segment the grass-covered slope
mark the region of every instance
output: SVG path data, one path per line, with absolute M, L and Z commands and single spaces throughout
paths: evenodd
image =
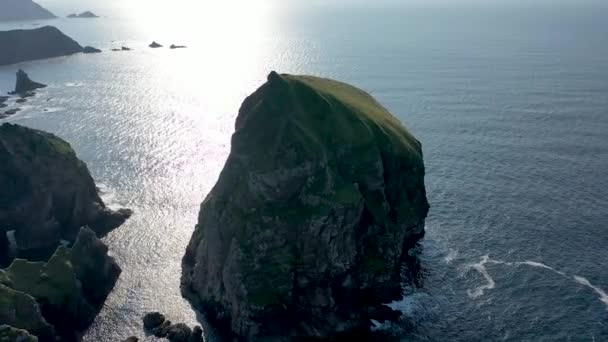
M 266 335 L 326 337 L 368 325 L 370 309 L 399 295 L 399 271 L 401 258 L 422 235 L 428 208 L 424 184 L 424 168 L 421 145 L 400 122 L 367 93 L 344 83 L 321 78 L 270 73 L 267 83 L 244 101 L 237 119 L 231 152 L 218 182 L 201 206 L 199 221 L 184 258 L 183 293 L 211 316 L 229 323 L 233 333 L 247 338 Z

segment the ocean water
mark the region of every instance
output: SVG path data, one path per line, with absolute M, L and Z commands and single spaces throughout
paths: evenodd
M 179 294 L 180 261 L 197 218 L 199 205 L 217 179 L 229 151 L 233 123 L 241 101 L 261 84 L 271 70 L 336 78 L 366 89 L 403 121 L 423 144 L 427 169 L 427 191 L 432 208 L 427 221 L 427 235 L 419 246 L 420 270 L 404 284 L 404 300 L 390 304 L 406 313 L 401 324 L 377 326 L 407 341 L 608 341 L 608 27 L 606 6 L 598 5 L 477 5 L 448 4 L 433 6 L 398 4 L 379 6 L 312 5 L 305 7 L 256 1 L 218 3 L 181 1 L 178 7 L 132 0 L 104 7 L 89 7 L 104 17 L 93 20 L 67 20 L 0 24 L 0 29 L 32 27 L 41 24 L 53 24 L 81 43 L 105 49 L 127 45 L 134 51 L 73 56 L 0 67 L 0 91 L 12 90 L 16 68 L 24 68 L 34 80 L 50 85 L 6 121 L 53 132 L 70 142 L 102 188 L 104 198 L 111 206 L 132 208 L 136 213 L 128 222 L 105 238 L 124 273 L 84 340 L 109 342 L 135 335 L 142 337 L 141 316 L 149 310 L 161 310 L 174 322 L 196 323 L 196 314 Z M 147 49 L 153 39 L 163 44 L 187 44 L 188 50 Z M 60 14 L 68 14 L 69 3 L 42 2 Z

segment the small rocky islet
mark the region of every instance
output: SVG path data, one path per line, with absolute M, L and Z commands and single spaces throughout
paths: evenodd
M 372 320 L 397 320 L 401 314 L 383 305 L 401 298 L 401 272 L 410 251 L 424 234 L 424 222 L 429 209 L 424 183 L 425 173 L 421 145 L 406 128 L 370 95 L 345 83 L 315 77 L 270 73 L 268 81 L 243 102 L 236 121 L 230 154 L 218 181 L 201 206 L 197 224 L 182 261 L 182 293 L 226 339 L 285 341 L 310 338 L 325 340 L 370 336 Z M 0 337 L 7 341 L 78 341 L 83 330 L 90 324 L 120 275 L 120 268 L 99 238 L 120 225 L 131 215 L 131 210 L 110 211 L 99 198 L 95 184 L 84 163 L 78 159 L 68 143 L 52 134 L 6 123 L 0 127 L 0 252 L 0 262 L 8 267 L 0 271 Z M 198 342 L 202 340 L 202 328 L 173 323 L 157 312 L 143 315 L 144 332 L 176 342 Z M 124 341 L 138 341 L 134 335 Z

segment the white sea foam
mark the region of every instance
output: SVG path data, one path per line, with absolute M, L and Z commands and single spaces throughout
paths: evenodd
M 564 277 L 570 278 L 567 274 L 542 263 L 528 260 L 519 262 L 506 262 L 504 261 L 491 259 L 488 255 L 484 255 L 479 263 L 469 265 L 468 269 L 474 269 L 480 273 L 486 280 L 487 284 L 482 285 L 474 289 L 467 290 L 467 293 L 470 298 L 477 298 L 483 295 L 486 290 L 490 290 L 496 288 L 496 283 L 487 270 L 485 266 L 487 264 L 497 264 L 509 266 L 522 266 L 522 265 L 545 269 Z M 608 310 L 608 294 L 600 288 L 590 283 L 588 279 L 575 275 L 571 277 L 578 283 L 591 289 L 598 294 L 600 301 L 606 304 Z
M 451 249 L 450 250 L 448 254 L 444 259 L 444 261 L 448 264 L 450 264 L 457 256 L 459 251 Z
M 580 284 L 588 287 L 595 291 L 599 296 L 600 301 L 601 301 L 605 304 L 606 304 L 608 310 L 608 294 L 598 287 L 591 284 L 588 279 L 578 276 L 573 276 L 573 277 L 576 282 Z

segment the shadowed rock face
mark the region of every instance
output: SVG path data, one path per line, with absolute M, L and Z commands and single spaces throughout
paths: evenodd
M 43 19 L 50 19 L 56 17 L 52 13 L 31 0 L 0 0 L 0 21 L 34 20 Z
M 46 26 L 40 28 L 25 30 L 0 31 L 0 65 L 5 65 L 28 61 L 64 56 L 82 52 L 83 48 L 75 41 L 61 32 L 57 28 L 50 26 Z
M 243 340 L 270 337 L 276 340 L 288 340 L 293 336 L 327 338 L 357 331 L 368 332 L 374 315 L 392 316 L 380 305 L 401 297 L 400 270 L 404 256 L 424 234 L 424 222 L 429 209 L 424 186 L 425 172 L 420 144 L 402 124 L 368 94 L 344 83 L 307 76 L 279 75 L 273 72 L 266 83 L 244 101 L 238 115 L 230 155 L 216 185 L 202 204 L 198 222 L 183 260 L 182 292 L 196 307 L 204 311 L 210 319 Z
M 0 126 L 0 232 L 14 230 L 20 256 L 36 259 L 32 254 L 53 252 L 61 240 L 74 241 L 81 226 L 88 226 L 101 237 L 120 225 L 132 214 L 130 210 L 124 209 L 113 211 L 107 208 L 99 197 L 95 184 L 85 164 L 79 160 L 68 143 L 49 133 L 7 123 Z
M 116 282 L 121 272 L 114 259 L 107 255 L 107 246 L 97 239 L 94 232 L 87 228 L 82 228 L 72 248 L 60 246 L 47 262 L 32 262 L 16 258 L 9 267 L 0 271 L 0 322 L 20 329 L 24 329 L 37 336 L 43 341 L 53 341 L 56 331 L 63 341 L 78 341 L 78 332 L 83 331 L 92 321 Z

